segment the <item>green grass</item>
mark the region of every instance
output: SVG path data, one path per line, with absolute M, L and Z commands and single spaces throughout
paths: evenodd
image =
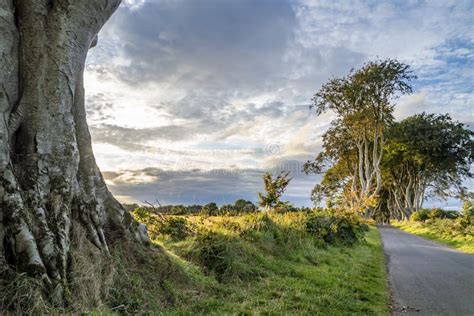
M 375 227 L 371 227 L 362 241 L 350 246 L 329 246 L 309 236 L 300 229 L 302 218 L 300 214 L 276 214 L 268 217 L 250 215 L 225 218 L 221 217 L 202 218 L 198 217 L 188 217 L 198 231 L 197 236 L 178 241 L 163 237 L 154 241 L 162 247 L 174 263 L 179 267 L 180 275 L 186 275 L 193 281 L 188 281 L 187 292 L 183 293 L 183 287 L 174 289 L 175 285 L 181 282 L 168 281 L 169 289 L 172 293 L 174 304 L 161 304 L 160 313 L 167 315 L 281 315 L 285 314 L 298 315 L 388 315 L 388 292 L 384 259 L 379 234 Z M 156 295 L 163 295 L 163 289 Z
M 308 213 L 284 213 L 271 213 L 266 214 L 258 213 L 228 217 L 167 217 L 167 225 L 163 226 L 163 221 L 150 221 L 149 226 L 154 245 L 148 247 L 129 241 L 110 244 L 111 256 L 102 255 L 91 243 L 83 242 L 86 233 L 80 228 L 74 235 L 78 245 L 72 255 L 75 273 L 69 297 L 70 304 L 62 308 L 53 305 L 43 296 L 41 283 L 22 275 L 0 284 L 1 296 L 0 307 L 9 309 L 12 313 L 45 314 L 95 314 L 99 315 L 120 314 L 183 315 L 388 315 L 388 292 L 384 259 L 379 234 L 375 227 L 368 229 L 358 242 L 348 243 L 334 238 L 330 243 L 307 231 Z M 345 229 L 337 233 L 349 234 Z
M 474 237 L 472 234 L 460 233 L 458 227 L 452 227 L 457 223 L 450 219 L 437 219 L 425 222 L 407 221 L 393 222 L 392 225 L 405 231 L 443 244 L 464 252 L 474 254 Z

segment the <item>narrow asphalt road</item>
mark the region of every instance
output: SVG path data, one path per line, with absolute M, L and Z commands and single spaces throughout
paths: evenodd
M 388 264 L 389 277 L 392 299 L 393 315 L 474 315 L 474 255 L 462 253 L 457 251 L 392 227 L 380 226 L 379 228 Z

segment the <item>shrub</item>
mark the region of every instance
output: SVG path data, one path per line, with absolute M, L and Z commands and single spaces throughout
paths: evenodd
M 280 202 L 275 206 L 271 209 L 275 212 L 279 213 L 296 212 L 299 210 L 288 201 L 284 201 L 286 202 Z
M 193 225 L 186 220 L 186 219 L 182 217 L 168 216 L 164 216 L 151 212 L 145 208 L 136 208 L 132 213 L 132 214 L 136 220 L 146 225 L 149 236 L 152 240 L 157 239 L 161 235 L 166 235 L 177 241 L 182 240 L 189 236 L 194 234 L 195 229 Z
M 428 215 L 428 219 L 442 218 L 443 214 L 443 212 L 442 210 L 437 208 L 433 208 L 432 210 L 428 212 L 427 217 Z
M 187 237 L 193 234 L 193 230 L 191 226 L 185 218 L 179 217 L 168 217 L 160 223 L 160 226 L 159 230 L 160 234 L 171 236 L 170 237 L 175 240 L 183 240 Z
M 258 262 L 260 261 L 257 254 L 253 253 L 237 238 L 211 231 L 203 230 L 198 234 L 191 250 L 187 255 L 190 259 L 196 261 L 208 271 L 214 274 L 216 278 L 219 282 L 224 282 L 232 280 L 248 280 L 260 276 L 264 276 L 266 272 Z
M 330 244 L 337 244 L 352 245 L 362 237 L 365 231 L 368 231 L 368 226 L 360 221 L 356 216 L 345 214 L 347 215 L 339 214 L 316 214 L 309 216 L 306 222 L 306 231 Z
M 220 214 L 219 209 L 216 203 L 214 202 L 212 202 L 207 204 L 202 207 L 201 212 L 203 215 L 216 216 L 217 216 Z
M 153 213 L 147 208 L 141 207 L 137 207 L 139 208 L 135 208 L 132 212 L 133 217 L 139 222 L 145 224 L 147 227 L 148 234 L 149 236 L 152 240 L 157 238 L 160 234 L 161 218 L 160 220 L 159 216 Z
M 224 236 L 221 236 L 214 232 L 207 232 L 209 233 L 199 234 L 196 241 L 197 258 L 200 264 L 216 274 L 217 279 L 221 281 L 226 274 L 230 274 L 232 267 L 233 260 L 232 259 L 231 254 L 228 249 L 230 240 Z
M 414 222 L 415 221 L 423 222 L 429 218 L 429 210 L 425 209 L 421 209 L 417 211 L 413 213 L 412 212 L 411 218 Z
M 439 218 L 444 219 L 453 219 L 458 217 L 459 216 L 459 212 L 455 211 L 443 210 L 438 208 L 434 208 L 429 212 L 428 217 L 431 219 Z
M 445 210 L 438 208 L 434 208 L 430 210 L 428 209 L 421 209 L 415 212 L 411 215 L 411 220 L 416 221 L 423 222 L 427 220 L 440 219 L 454 219 L 458 217 L 459 217 L 460 213 L 456 211 L 451 211 Z
M 238 212 L 247 213 L 255 211 L 258 208 L 250 201 L 248 201 L 243 199 L 239 199 L 235 201 L 234 205 L 234 209 Z
M 474 217 L 474 199 L 467 199 L 464 201 L 462 213 L 464 217 Z

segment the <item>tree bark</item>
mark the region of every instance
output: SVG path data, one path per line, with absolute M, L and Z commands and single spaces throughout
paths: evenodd
M 94 159 L 85 113 L 83 79 L 84 65 L 88 50 L 96 41 L 99 30 L 120 4 L 120 0 L 0 0 L 0 248 L 0 263 L 5 262 L 17 269 L 43 279 L 54 298 L 61 301 L 64 291 L 69 287 L 72 268 L 70 259 L 72 227 L 81 224 L 87 231 L 89 240 L 107 255 L 108 243 L 115 238 L 135 238 L 144 242 L 148 241 L 145 229 L 137 224 L 109 192 Z

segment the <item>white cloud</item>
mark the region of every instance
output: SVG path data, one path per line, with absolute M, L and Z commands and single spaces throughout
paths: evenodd
M 455 118 L 467 122 L 474 122 L 472 81 L 474 65 L 473 1 L 412 1 L 248 0 L 147 0 L 126 0 L 100 34 L 99 45 L 91 51 L 85 76 L 89 122 L 91 126 L 97 160 L 103 170 L 137 170 L 150 167 L 176 171 L 197 169 L 206 170 L 230 168 L 260 170 L 273 166 L 284 160 L 307 160 L 321 148 L 321 135 L 330 122 L 331 115 L 316 117 L 307 109 L 312 95 L 329 77 L 343 75 L 369 59 L 392 57 L 411 64 L 419 78 L 415 83 L 415 94 L 401 98 L 395 112 L 398 119 L 423 111 L 449 113 Z M 297 189 L 295 196 L 311 189 L 311 182 L 300 181 L 292 186 L 307 185 L 308 190 Z M 133 193 L 115 191 L 129 199 L 140 192 L 127 186 Z M 268 149 L 276 147 L 278 152 L 268 155 Z

